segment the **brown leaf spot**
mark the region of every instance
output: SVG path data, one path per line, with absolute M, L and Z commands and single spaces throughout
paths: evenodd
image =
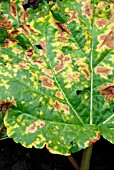
M 58 101 L 55 101 L 54 106 L 53 104 L 55 111 L 60 111 L 61 105 Z
M 46 49 L 46 42 L 44 42 L 40 40 L 38 41 L 41 46 L 45 51 Z
M 36 60 L 33 60 L 33 64 L 44 64 L 44 62 L 42 58 L 40 58 Z
M 57 73 L 61 71 L 61 69 L 62 71 L 64 67 L 66 62 L 70 62 L 72 60 L 68 57 L 63 56 L 63 54 L 62 54 L 60 55 L 57 57 L 56 56 L 56 60 L 59 60 L 60 64 L 56 66 L 54 67 L 56 68 L 54 68 Z
M 42 81 L 42 85 L 48 88 L 54 88 L 53 80 L 52 80 L 46 76 L 41 76 L 40 79 Z
M 58 39 L 61 41 L 67 41 L 69 39 L 61 36 L 59 36 Z
M 30 35 L 27 29 L 26 25 L 22 25 L 20 26 L 25 34 L 29 36 Z
M 11 104 L 16 105 L 16 102 L 13 98 L 11 101 L 7 101 L 5 102 L 4 100 L 0 101 L 0 114 L 3 110 L 4 109 L 9 110 L 9 107 Z
M 7 17 L 5 15 L 4 17 L 1 21 L 0 19 L 0 28 L 6 28 L 7 30 L 11 30 L 12 28 L 11 23 L 6 21 Z
M 31 133 L 35 133 L 37 129 L 36 124 L 34 123 L 32 124 L 28 127 L 26 129 L 27 132 Z
M 39 33 L 39 31 L 35 31 L 29 26 L 31 25 L 27 25 L 28 29 L 29 27 L 30 32 L 35 33 L 33 34 Z
M 62 104 L 63 109 L 64 109 L 67 114 L 70 114 L 70 111 L 69 106 L 65 105 Z
M 69 29 L 63 24 L 60 22 L 56 22 L 55 25 L 58 29 L 60 31 L 66 32 L 67 34 L 71 35 L 71 33 Z
M 114 28 L 112 28 L 112 29 L 109 33 L 109 34 L 100 35 L 99 37 L 100 38 L 98 39 L 104 41 L 100 44 L 102 45 L 99 45 L 99 49 L 100 48 L 105 45 L 110 48 L 112 48 L 114 45 Z
M 86 67 L 85 69 L 83 69 L 84 74 L 85 72 L 86 78 L 88 81 L 90 78 L 90 73 L 88 69 L 87 71 Z
M 96 70 L 96 72 L 102 75 L 111 74 L 112 74 L 112 69 L 108 68 L 103 68 L 105 67 L 98 66 Z
M 44 69 L 42 72 L 51 77 L 53 77 L 53 75 L 51 71 L 52 70 L 46 69 Z
M 78 15 L 77 11 L 69 11 L 65 13 L 69 14 L 71 17 L 66 21 L 69 22 L 70 22 L 74 20 L 74 19 L 78 20 L 77 14 Z
M 14 16 L 16 16 L 17 7 L 16 6 L 13 2 L 10 2 L 10 13 Z
M 114 99 L 114 84 L 109 84 L 109 85 L 101 87 L 99 90 L 102 94 L 103 95 L 107 96 L 106 97 L 106 100 L 110 101 L 111 98 Z
M 45 122 L 41 120 L 38 120 L 34 123 L 41 128 L 43 128 L 45 126 Z
M 26 11 L 21 12 L 23 13 L 20 19 L 22 24 L 24 24 L 25 26 L 26 22 L 26 18 L 30 16 L 26 13 Z
M 101 136 L 99 132 L 97 135 L 98 136 L 94 138 L 90 138 L 90 141 L 86 143 L 86 146 L 89 146 L 93 144 L 100 139 Z
M 27 62 L 22 62 L 24 63 L 20 63 L 16 66 L 19 68 L 28 69 L 28 67 L 26 63 Z
M 54 104 L 53 104 L 55 111 L 59 111 L 59 113 L 62 109 L 63 110 L 68 114 L 70 114 L 70 111 L 69 106 L 68 106 L 57 101 L 56 100 Z
M 15 28 L 14 29 L 11 33 L 11 35 L 16 35 L 20 32 Z
M 96 21 L 96 25 L 100 28 L 105 27 L 107 25 L 108 21 L 107 19 L 101 19 Z
M 92 8 L 89 4 L 88 2 L 88 4 L 84 4 L 83 8 L 82 9 L 82 13 L 89 17 L 93 16 L 92 15 Z
M 26 54 L 29 58 L 30 57 L 33 55 L 33 50 L 31 49 L 27 50 L 26 49 Z
M 56 97 L 60 99 L 63 99 L 63 96 L 61 92 L 57 91 L 56 93 Z

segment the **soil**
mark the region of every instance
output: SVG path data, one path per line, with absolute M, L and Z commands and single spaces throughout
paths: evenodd
M 22 147 L 21 144 L 17 144 L 11 139 L 7 139 L 0 141 L 0 170 L 74 170 L 74 168 L 66 156 L 56 155 L 49 153 L 47 149 L 46 148 L 42 149 L 37 149 L 33 148 L 29 149 Z M 90 170 L 114 170 L 114 145 L 110 143 L 102 138 L 94 144 L 93 151 L 91 159 Z M 82 155 L 82 151 L 80 151 L 72 155 L 77 161 L 80 165 Z

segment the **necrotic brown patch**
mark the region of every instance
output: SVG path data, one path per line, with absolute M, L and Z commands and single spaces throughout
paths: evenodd
M 98 136 L 94 138 L 90 138 L 90 141 L 86 143 L 86 146 L 89 146 L 93 144 L 100 139 L 101 136 L 99 132 L 97 135 Z
M 106 19 L 99 19 L 101 20 L 97 20 L 96 23 L 97 27 L 101 28 L 106 26 L 108 22 L 108 20 Z
M 43 128 L 45 126 L 45 122 L 42 120 L 38 120 L 34 123 L 41 128 Z
M 62 31 L 67 33 L 67 34 L 71 35 L 71 33 L 69 29 L 63 24 L 61 22 L 57 22 L 54 24 L 57 29 L 61 32 L 62 32 Z
M 56 56 L 56 60 L 59 60 L 60 64 L 56 66 L 54 67 L 56 68 L 54 68 L 57 73 L 64 69 L 64 67 L 66 62 L 71 62 L 71 59 L 68 57 L 63 56 L 63 54 L 59 55 L 57 58 Z
M 74 19 L 77 20 L 78 20 L 78 16 L 76 15 L 78 15 L 77 11 L 69 11 L 65 13 L 69 14 L 71 17 L 66 21 L 69 22 L 70 22 L 74 20 Z
M 0 21 L 0 28 L 6 28 L 7 30 L 11 30 L 12 28 L 12 27 L 11 23 L 6 21 L 7 20 L 7 16 L 3 16 L 5 17 L 1 20 Z
M 24 63 L 19 63 L 17 67 L 19 68 L 28 69 L 28 67 L 26 63 L 27 62 L 22 62 Z
M 54 101 L 56 102 L 53 104 L 55 111 L 60 111 L 61 105 L 58 101 Z
M 56 93 L 56 97 L 60 99 L 63 99 L 63 96 L 61 92 L 57 91 Z
M 38 41 L 41 46 L 45 51 L 46 49 L 46 42 L 40 40 Z
M 30 49 L 26 51 L 26 55 L 29 57 L 30 57 L 34 54 L 33 53 L 32 49 Z
M 111 31 L 110 30 L 109 34 L 100 35 L 99 38 L 100 41 L 102 41 L 101 45 L 98 46 L 98 48 L 100 48 L 104 46 L 105 45 L 110 48 L 112 48 L 114 45 L 114 26 Z
M 27 132 L 31 133 L 35 133 L 37 129 L 36 124 L 34 123 L 32 124 L 28 127 L 26 129 Z
M 26 26 L 24 25 L 22 25 L 20 26 L 25 34 L 29 36 L 30 35 L 28 31 Z
M 33 64 L 44 64 L 44 62 L 42 58 L 40 58 L 36 60 L 33 60 Z
M 64 110 L 65 113 L 70 114 L 70 111 L 69 106 L 68 106 L 57 101 L 56 100 L 54 104 L 53 104 L 55 111 L 61 112 L 59 111 Z
M 53 79 L 52 81 L 49 77 L 45 76 L 41 76 L 40 79 L 42 81 L 42 85 L 48 88 L 54 88 Z
M 106 96 L 106 100 L 110 101 L 111 98 L 114 99 L 114 84 L 109 84 L 111 85 L 104 86 L 99 89 L 99 91 L 103 94 L 101 95 L 105 95 Z
M 53 75 L 51 71 L 52 70 L 46 69 L 44 69 L 42 72 L 51 77 L 53 77 Z
M 96 72 L 102 75 L 111 74 L 112 74 L 112 70 L 110 68 L 106 68 L 99 66 L 98 66 L 96 70 Z
M 84 72 L 86 76 L 86 79 L 89 80 L 90 78 L 90 74 L 89 70 L 85 69 L 83 69 Z
M 10 2 L 10 13 L 14 16 L 16 16 L 17 7 L 16 6 L 13 2 Z
M 87 17 L 91 17 L 92 15 L 92 8 L 89 4 L 88 2 L 86 5 L 85 3 L 82 9 L 82 13 L 86 15 Z

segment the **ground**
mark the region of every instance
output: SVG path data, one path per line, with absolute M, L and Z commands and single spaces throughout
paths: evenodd
M 34 149 L 36 148 L 28 149 L 23 147 L 19 144 L 17 144 L 11 139 L 8 139 L 0 141 L 0 170 L 74 170 L 73 166 L 72 166 L 67 157 L 59 155 L 54 155 L 48 152 L 49 151 L 45 148 L 40 150 L 41 149 Z M 90 170 L 114 170 L 114 145 L 105 140 L 101 138 L 101 139 L 94 144 L 93 151 L 91 159 Z M 72 155 L 74 156 L 74 157 L 78 162 L 80 164 L 82 153 L 82 151 L 79 152 Z

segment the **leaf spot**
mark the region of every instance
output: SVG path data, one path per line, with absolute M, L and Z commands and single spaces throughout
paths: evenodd
M 106 96 L 106 100 L 109 101 L 110 101 L 111 98 L 114 99 L 114 84 L 109 84 L 111 85 L 104 86 L 99 89 L 99 91 L 103 94 L 101 95 L 105 95 Z
M 42 85 L 48 88 L 54 88 L 53 80 L 52 80 L 46 76 L 41 76 L 40 79 L 42 81 Z
M 54 67 L 56 68 L 54 68 L 57 73 L 64 69 L 64 67 L 66 62 L 71 62 L 71 61 L 70 57 L 64 57 L 62 53 L 61 56 L 60 54 L 57 58 L 56 56 L 56 60 L 59 60 L 60 64 L 56 66 Z
M 93 144 L 100 139 L 101 136 L 99 132 L 97 135 L 98 136 L 94 138 L 90 138 L 90 141 L 86 143 L 86 145 L 87 147 L 91 145 L 92 144 Z
M 112 72 L 111 68 L 106 68 L 99 66 L 98 66 L 96 70 L 96 72 L 102 75 L 111 74 L 112 74 Z
M 10 2 L 10 13 L 14 16 L 16 16 L 17 7 L 16 6 L 13 2 Z
M 37 129 L 36 124 L 34 122 L 33 124 L 26 128 L 26 131 L 30 133 L 35 133 Z

